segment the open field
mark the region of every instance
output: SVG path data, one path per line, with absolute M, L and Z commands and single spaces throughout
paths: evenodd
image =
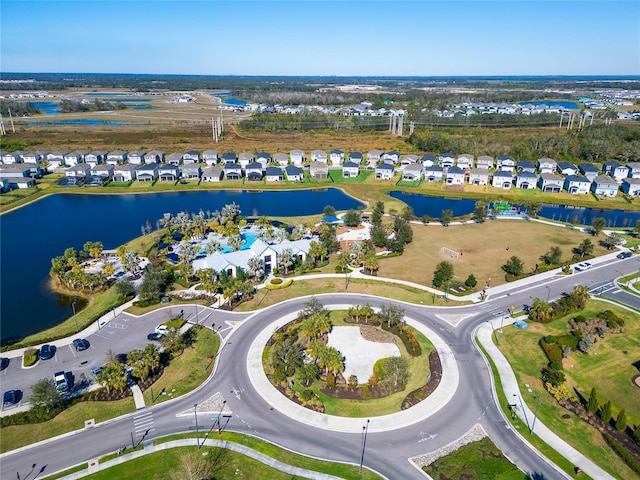
M 561 416 L 570 413 L 559 407 L 554 399 L 544 390 L 539 372 L 549 363 L 538 343 L 543 335 L 565 334 L 568 330 L 567 317 L 547 324 L 530 323 L 526 331 L 510 326 L 504 328 L 499 347 L 511 364 L 521 385 L 528 384 L 534 392 L 530 393 L 523 389 L 523 399 L 531 410 L 535 408 L 534 394 L 540 398 L 538 414 L 540 420 L 557 434 L 585 455 L 619 478 L 636 479 L 640 477 L 628 468 L 624 463 L 606 444 L 600 433 L 571 413 L 567 419 Z M 621 406 L 626 408 L 629 423 L 635 425 L 640 422 L 640 412 L 637 400 L 639 390 L 631 384 L 631 378 L 639 372 L 632 364 L 637 358 L 628 355 L 639 350 L 640 324 L 635 314 L 608 303 L 589 300 L 585 314 L 611 309 L 625 319 L 625 332 L 621 334 L 607 334 L 603 340 L 598 341 L 588 355 L 575 352 L 563 362 L 568 387 L 575 387 L 587 397 L 593 385 L 598 389 L 601 405 L 608 399 L 616 406 L 612 408 L 614 420 Z
M 435 266 L 442 261 L 450 261 L 454 266 L 454 272 L 459 282 L 464 282 L 469 274 L 474 274 L 478 282 L 478 289 L 482 289 L 489 279 L 491 287 L 505 282 L 505 274 L 500 267 L 512 256 L 517 256 L 524 262 L 525 272 L 532 271 L 536 264 L 541 264 L 540 256 L 547 252 L 552 246 L 559 246 L 563 253 L 562 260 L 571 258 L 572 254 L 571 250 L 586 238 L 592 238 L 588 234 L 569 228 L 562 228 L 531 221 L 507 220 L 496 220 L 457 226 L 443 227 L 439 225 L 412 225 L 414 233 L 413 243 L 408 244 L 402 256 L 380 260 L 379 276 L 401 279 L 431 286 Z M 441 247 L 446 247 L 463 254 L 456 261 L 437 255 Z M 593 255 L 603 255 L 607 250 L 597 245 Z

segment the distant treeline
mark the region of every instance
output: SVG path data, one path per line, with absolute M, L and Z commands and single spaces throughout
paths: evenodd
M 618 161 L 623 162 L 640 161 L 640 130 L 617 124 L 609 125 L 595 125 L 587 127 L 580 131 L 572 130 L 565 134 L 520 135 L 516 129 L 512 133 L 501 131 L 500 135 L 479 129 L 456 130 L 437 128 L 418 130 L 406 140 L 420 151 L 437 153 L 448 152 L 455 154 L 469 153 L 475 155 L 487 154 L 496 157 L 500 155 L 510 155 L 517 159 L 529 159 L 534 160 L 544 157 L 591 162 Z
M 388 129 L 389 123 L 388 117 L 371 117 L 332 115 L 318 113 L 292 114 L 278 114 L 256 113 L 247 119 L 240 122 L 238 126 L 243 131 L 264 131 L 271 132 L 294 131 L 318 131 L 325 130 L 348 131 L 379 131 Z
M 58 110 L 62 113 L 91 112 L 96 111 L 106 111 L 126 109 L 126 105 L 121 102 L 105 102 L 96 100 L 95 102 L 89 103 L 85 103 L 67 99 L 63 99 L 59 104 Z
M 38 109 L 34 107 L 32 103 L 10 101 L 6 101 L 2 100 L 4 101 L 0 101 L 0 113 L 4 116 L 9 116 L 9 109 L 12 116 L 23 116 L 28 115 L 28 116 L 36 114 L 41 113 Z

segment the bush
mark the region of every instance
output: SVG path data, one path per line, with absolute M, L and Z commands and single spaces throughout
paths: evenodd
M 293 279 L 289 279 L 284 282 L 280 284 L 268 284 L 264 287 L 268 290 L 275 290 L 287 288 L 289 286 L 293 283 Z
M 38 359 L 37 350 L 33 348 L 26 349 L 23 355 L 23 365 L 24 367 L 28 367 L 34 365 L 37 361 Z
M 593 346 L 593 341 L 587 338 L 584 337 L 579 340 L 577 348 L 583 353 L 588 353 Z
M 542 379 L 545 383 L 549 383 L 554 386 L 557 387 L 565 383 L 566 379 L 563 371 L 556 370 L 546 367 L 542 371 Z
M 548 335 L 544 337 L 544 341 L 548 344 L 558 343 L 557 342 L 557 340 L 555 336 L 551 335 Z
M 557 343 L 553 343 L 549 344 L 543 338 L 539 343 L 545 354 L 550 362 L 557 362 L 562 364 L 562 350 L 561 346 Z
M 557 386 L 555 386 L 548 382 L 546 382 L 545 385 L 546 390 L 558 401 L 567 400 L 574 398 L 570 389 L 563 383 Z
M 303 402 L 307 402 L 312 399 L 315 396 L 312 390 L 301 390 L 303 391 L 299 392 L 299 397 Z
M 615 427 L 617 431 L 622 432 L 624 432 L 627 428 L 627 421 L 626 412 L 623 408 L 619 413 L 615 423 Z
M 283 281 L 282 278 L 276 278 L 278 277 L 271 279 L 271 284 L 276 285 L 282 284 Z
M 609 445 L 624 461 L 631 469 L 640 474 L 640 462 L 634 458 L 634 456 L 624 448 L 624 446 L 619 443 L 611 436 L 607 434 L 603 434 L 604 439 Z
M 574 320 L 577 323 L 585 323 L 587 319 L 586 318 L 584 315 L 579 315 L 575 317 Z
M 160 303 L 160 298 L 158 297 L 154 297 L 146 300 L 142 300 L 134 302 L 134 306 L 141 307 L 146 307 Z
M 572 349 L 578 348 L 577 347 L 579 339 L 579 338 L 572 334 L 568 334 L 566 335 L 558 336 L 556 337 L 556 341 L 559 345 L 568 347 Z
M 549 366 L 550 369 L 555 370 L 559 370 L 559 371 L 563 370 L 563 367 L 561 362 L 551 362 Z

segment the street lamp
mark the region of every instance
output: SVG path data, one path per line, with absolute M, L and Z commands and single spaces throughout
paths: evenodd
M 548 291 L 547 296 L 547 303 L 549 303 L 550 297 L 550 287 L 547 285 L 545 285 L 545 287 Z
M 518 398 L 520 402 L 520 407 L 522 410 L 525 420 L 525 422 L 531 433 L 532 430 L 529 424 L 528 420 L 522 399 L 519 394 L 513 394 L 513 396 Z
M 197 403 L 195 403 L 194 406 L 194 411 L 196 430 L 196 436 L 198 449 L 200 449 L 199 436 L 198 422 L 197 413 Z
M 362 446 L 360 462 L 359 469 L 359 473 L 362 474 L 362 471 L 364 459 L 366 443 L 367 434 L 368 432 L 368 428 L 370 420 L 368 418 L 366 424 L 366 425 L 362 427 Z
M 222 433 L 221 420 L 222 413 L 225 406 L 227 402 L 224 400 L 220 409 L 220 411 L 218 417 L 218 433 L 220 434 Z
M 532 424 L 530 431 L 531 435 L 532 434 L 534 429 L 538 411 L 539 401 L 540 399 L 538 395 L 534 395 L 534 399 L 536 399 L 536 403 L 533 421 Z
M 76 305 L 76 301 L 73 301 L 72 303 L 72 307 L 75 323 L 76 330 L 76 334 L 78 333 L 79 329 L 78 330 L 78 325 L 75 306 Z

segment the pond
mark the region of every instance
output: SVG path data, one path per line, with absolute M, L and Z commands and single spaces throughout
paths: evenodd
M 430 196 L 401 191 L 390 191 L 388 195 L 405 203 L 412 208 L 415 216 L 419 218 L 426 215 L 437 220 L 441 217 L 443 210 L 453 210 L 453 217 L 457 217 L 471 214 L 475 208 L 475 200 L 459 198 L 454 198 L 438 196 Z
M 140 235 L 141 228 L 148 220 L 153 227 L 165 212 L 175 214 L 181 211 L 193 213 L 219 210 L 226 204 L 234 202 L 240 206 L 243 215 L 294 216 L 320 214 L 328 204 L 339 210 L 357 208 L 363 204 L 337 189 L 329 188 L 320 190 L 303 190 L 255 192 L 226 190 L 126 195 L 56 194 L 1 216 L 0 247 L 2 266 L 0 273 L 0 327 L 2 343 L 31 334 L 56 325 L 71 316 L 70 300 L 50 291 L 48 285 L 51 258 L 60 255 L 70 246 L 80 250 L 86 241 L 101 241 L 106 249 L 114 248 Z

